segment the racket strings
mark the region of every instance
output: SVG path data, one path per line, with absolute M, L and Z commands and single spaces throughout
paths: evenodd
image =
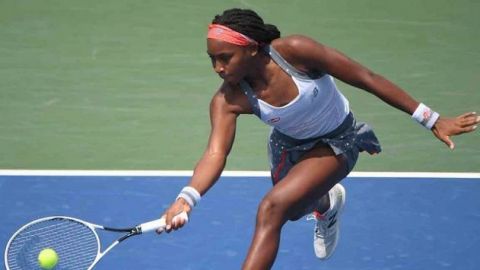
M 26 227 L 18 233 L 11 242 L 7 252 L 7 257 L 9 268 L 13 270 L 20 269 L 38 269 L 38 264 L 37 257 L 41 250 L 45 248 L 52 248 L 58 253 L 59 261 L 56 269 L 86 269 L 91 265 L 98 253 L 99 247 L 96 234 L 92 229 L 78 221 L 60 218 L 42 221 Z

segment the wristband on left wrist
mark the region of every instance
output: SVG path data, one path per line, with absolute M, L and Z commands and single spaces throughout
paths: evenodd
M 439 114 L 428 107 L 422 103 L 420 103 L 413 114 L 412 113 L 412 118 L 417 122 L 422 125 L 426 128 L 428 129 L 432 129 L 432 128 L 438 119 L 439 118 Z

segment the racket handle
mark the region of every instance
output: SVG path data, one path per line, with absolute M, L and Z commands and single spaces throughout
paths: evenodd
M 142 233 L 148 232 L 159 229 L 164 230 L 166 226 L 166 222 L 165 217 L 162 217 L 162 218 L 148 222 L 144 223 L 139 226 L 141 229 Z M 185 212 L 181 212 L 181 213 L 177 215 L 173 218 L 172 222 L 176 222 L 178 219 L 182 219 L 187 223 L 189 219 L 187 213 Z

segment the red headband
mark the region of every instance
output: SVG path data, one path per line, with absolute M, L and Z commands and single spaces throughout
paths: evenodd
M 220 40 L 229 43 L 241 46 L 248 46 L 252 44 L 259 44 L 254 40 L 252 39 L 247 36 L 242 34 L 227 27 L 219 24 L 210 24 L 208 28 L 209 28 L 207 38 Z

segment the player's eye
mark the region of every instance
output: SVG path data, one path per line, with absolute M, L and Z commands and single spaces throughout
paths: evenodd
M 223 64 L 227 64 L 231 59 L 233 55 L 231 54 L 221 54 L 218 56 L 218 60 L 222 62 Z

